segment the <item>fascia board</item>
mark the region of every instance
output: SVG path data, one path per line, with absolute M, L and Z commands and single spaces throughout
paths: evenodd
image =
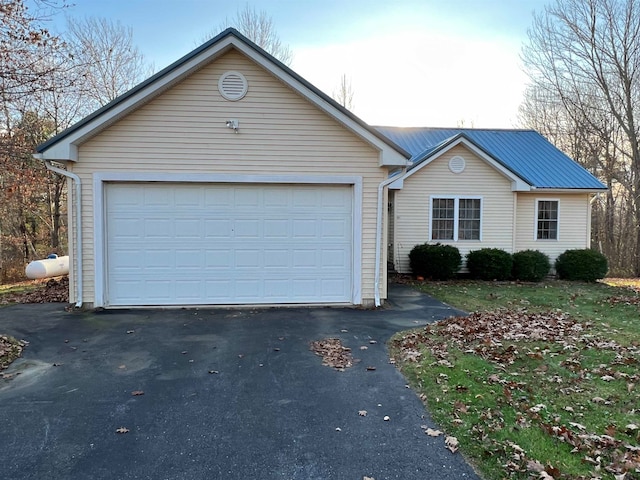
M 553 188 L 535 187 L 531 189 L 531 191 L 538 194 L 557 194 L 579 194 L 583 193 L 588 194 L 595 194 L 604 192 L 608 190 L 607 188 L 598 189 L 592 188 Z
M 297 79 L 270 61 L 262 55 L 242 42 L 233 45 L 245 55 L 264 68 L 280 80 L 291 87 L 306 98 L 310 102 L 336 120 L 361 138 L 373 147 L 379 152 L 379 166 L 406 166 L 409 160 L 403 155 L 392 148 L 381 139 L 345 114 L 332 106 L 324 99 Z
M 41 152 L 46 160 L 65 160 L 78 161 L 77 146 L 84 141 L 178 82 L 189 74 L 210 62 L 217 56 L 228 51 L 231 47 L 235 48 L 297 91 L 313 104 L 342 124 L 377 150 L 379 154 L 379 166 L 406 166 L 408 159 L 358 123 L 331 105 L 318 94 L 254 49 L 233 35 L 229 35 L 205 50 L 190 58 L 158 78 L 151 77 L 149 84 L 119 101 L 109 108 L 108 104 L 105 110 Z
M 154 80 L 134 93 L 119 101 L 109 108 L 108 104 L 105 111 L 99 114 L 42 152 L 44 158 L 50 160 L 68 160 L 77 161 L 77 146 L 128 113 L 132 111 L 167 89 L 194 71 L 205 65 L 218 55 L 227 51 L 234 42 L 234 37 L 226 37 L 208 49 L 189 59 L 166 74 Z

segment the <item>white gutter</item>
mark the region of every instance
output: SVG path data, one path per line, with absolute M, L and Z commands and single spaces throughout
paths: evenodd
M 83 283 L 82 272 L 82 238 L 81 221 L 82 217 L 81 208 L 81 181 L 79 176 L 66 170 L 53 166 L 49 160 L 44 159 L 42 154 L 33 154 L 33 158 L 44 161 L 46 168 L 51 171 L 69 178 L 73 179 L 76 189 L 75 195 L 76 200 L 75 204 L 76 208 L 76 253 L 75 257 L 76 269 L 76 277 L 77 295 L 75 307 L 81 309 L 83 302 L 83 294 L 82 287 Z
M 403 176 L 406 171 L 406 167 L 402 169 L 401 174 L 388 178 L 379 184 L 378 189 L 378 203 L 376 223 L 376 235 L 375 258 L 375 270 L 374 291 L 375 307 L 381 307 L 380 288 L 380 284 L 381 268 L 380 264 L 381 258 L 382 230 L 382 226 L 384 202 L 384 188 L 388 186 L 392 182 L 396 181 Z

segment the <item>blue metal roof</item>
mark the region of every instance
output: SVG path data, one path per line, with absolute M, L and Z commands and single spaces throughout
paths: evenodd
M 537 188 L 562 189 L 582 189 L 597 190 L 606 188 L 600 181 L 580 165 L 558 149 L 539 133 L 533 130 L 433 128 L 373 127 L 413 155 L 411 159 L 415 166 L 433 156 L 436 152 L 462 137 L 469 141 L 526 182 Z

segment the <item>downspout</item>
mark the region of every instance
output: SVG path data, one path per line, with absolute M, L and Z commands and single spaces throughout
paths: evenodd
M 79 176 L 64 169 L 56 167 L 48 160 L 44 159 L 42 154 L 34 154 L 33 157 L 44 162 L 47 169 L 53 172 L 64 176 L 73 180 L 75 187 L 76 209 L 76 253 L 75 257 L 76 269 L 77 300 L 75 306 L 77 308 L 81 308 L 83 303 L 83 292 L 82 288 L 83 283 L 82 270 L 82 238 L 81 221 L 82 217 L 81 206 L 81 181 Z
M 376 307 L 381 307 L 380 288 L 380 284 L 381 268 L 380 264 L 381 258 L 382 238 L 382 226 L 384 202 L 384 188 L 388 186 L 391 183 L 401 178 L 406 171 L 406 167 L 403 167 L 400 175 L 394 176 L 385 180 L 378 185 L 378 200 L 376 224 L 376 235 L 375 258 L 374 298 Z

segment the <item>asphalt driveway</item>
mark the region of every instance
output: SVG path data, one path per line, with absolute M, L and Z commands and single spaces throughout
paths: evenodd
M 459 453 L 453 455 L 445 448 L 443 439 L 426 436 L 421 426 L 435 427 L 413 390 L 408 389 L 401 374 L 389 363 L 385 342 L 395 332 L 455 314 L 453 310 L 404 286 L 392 287 L 392 306 L 376 311 L 336 308 L 111 311 L 75 314 L 64 312 L 60 304 L 22 305 L 0 308 L 0 331 L 30 342 L 23 355 L 5 374 L 22 373 L 0 381 L 0 477 L 10 479 L 354 479 L 447 479 L 478 478 Z M 309 348 L 310 341 L 337 336 L 360 361 L 342 373 L 325 366 Z M 123 426 L 129 433 L 115 432 Z

